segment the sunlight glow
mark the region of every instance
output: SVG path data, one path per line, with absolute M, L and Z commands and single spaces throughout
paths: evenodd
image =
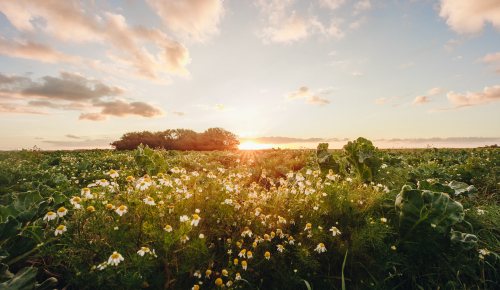
M 270 149 L 274 146 L 271 144 L 264 144 L 258 143 L 251 141 L 244 141 L 238 146 L 239 148 L 239 150 L 257 150 Z

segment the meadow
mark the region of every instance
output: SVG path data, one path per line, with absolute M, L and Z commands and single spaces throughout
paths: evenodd
M 0 289 L 343 289 L 500 289 L 500 148 L 448 149 L 379 150 L 368 140 L 360 138 L 337 150 L 328 150 L 327 144 L 320 144 L 317 150 L 214 151 L 208 152 L 154 150 L 143 146 L 131 151 L 96 150 L 47 152 L 35 150 L 0 153 Z

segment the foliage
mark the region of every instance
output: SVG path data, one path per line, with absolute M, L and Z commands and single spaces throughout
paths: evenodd
M 201 152 L 155 150 L 143 145 L 135 151 L 113 151 L 105 150 L 58 152 L 29 151 L 0 153 L 0 288 L 41 289 L 58 288 L 81 289 L 192 289 L 196 284 L 203 289 L 214 289 L 218 279 L 229 289 L 468 289 L 496 289 L 500 287 L 500 232 L 499 181 L 500 150 L 492 148 L 461 150 L 450 149 L 398 150 L 378 150 L 370 147 L 368 142 L 358 140 L 346 150 L 329 150 L 326 145 L 318 146 L 318 150 L 273 150 L 258 152 L 235 151 Z M 68 212 L 51 220 L 44 219 L 49 211 L 56 212 L 63 206 Z M 115 250 L 124 258 L 116 266 L 107 263 Z M 127 206 L 126 212 L 117 214 L 121 204 Z M 66 229 L 56 236 L 55 232 L 63 224 Z M 143 247 L 150 249 L 142 256 L 138 253 Z M 367 168 L 372 172 L 372 178 L 368 179 Z
M 232 150 L 237 149 L 239 142 L 236 136 L 232 133 L 221 128 L 210 128 L 202 133 L 198 133 L 191 130 L 183 129 L 173 129 L 157 132 L 151 132 L 147 131 L 139 132 L 132 132 L 124 134 L 120 139 L 110 144 L 118 150 L 129 150 L 137 148 L 142 144 L 151 148 L 173 150 L 196 150 L 200 151 L 221 150 Z

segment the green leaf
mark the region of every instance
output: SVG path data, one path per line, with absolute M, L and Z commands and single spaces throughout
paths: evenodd
M 452 225 L 462 221 L 464 216 L 463 206 L 458 202 L 451 199 L 448 194 L 441 192 L 434 192 L 426 190 L 413 189 L 408 186 L 404 186 L 396 198 L 395 206 L 399 214 L 400 231 L 407 234 L 420 225 L 430 227 L 441 233 L 448 233 Z
M 26 267 L 16 273 L 14 277 L 9 280 L 5 282 L 0 284 L 0 290 L 30 290 L 35 289 L 36 281 L 37 269 L 33 267 Z
M 452 192 L 456 195 L 458 195 L 472 194 L 478 191 L 477 190 L 473 185 L 468 185 L 467 183 L 456 181 L 452 181 L 447 185 L 454 191 Z
M 478 241 L 478 237 L 472 234 L 464 233 L 457 231 L 452 230 L 450 239 L 452 243 L 459 244 L 462 248 L 466 250 L 470 250 L 476 247 Z

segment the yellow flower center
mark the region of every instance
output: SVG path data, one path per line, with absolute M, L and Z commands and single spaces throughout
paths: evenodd
M 57 228 L 57 230 L 62 231 L 66 228 L 65 227 L 64 225 L 59 225 Z

